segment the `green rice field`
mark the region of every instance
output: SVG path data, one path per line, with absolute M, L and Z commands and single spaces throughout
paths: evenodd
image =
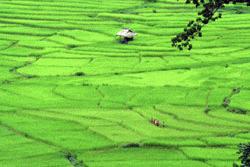
M 224 9 L 222 18 L 204 28 L 203 38 L 194 39 L 192 51 L 180 51 L 171 46 L 171 38 L 183 30 L 188 21 L 196 18 L 198 9 L 177 0 L 157 0 L 157 2 L 147 2 L 142 0 L 6 0 L 0 0 L 0 167 L 232 167 L 234 163 L 239 163 L 237 152 L 238 144 L 250 142 L 250 8 L 245 5 L 229 5 Z M 120 44 L 116 36 L 117 32 L 126 27 L 134 30 L 137 34 L 136 38 L 128 44 Z M 153 119 L 159 120 L 162 126 L 156 126 L 149 121 Z

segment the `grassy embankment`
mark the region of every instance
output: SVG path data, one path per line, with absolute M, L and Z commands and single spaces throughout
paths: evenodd
M 145 3 L 141 0 L 128 0 L 124 1 L 110 0 L 62 0 L 58 1 L 14 0 L 2 0 L 0 4 L 0 111 L 0 167 L 76 166 L 105 167 L 117 166 L 202 167 L 230 167 L 237 158 L 237 144 L 250 141 L 250 95 L 250 45 L 250 9 L 244 6 L 231 6 L 226 9 L 222 19 L 204 29 L 204 37 L 194 42 L 194 50 L 180 52 L 170 46 L 170 39 L 184 27 L 189 20 L 195 17 L 197 11 L 193 7 L 174 0 L 160 0 L 156 3 Z M 113 35 L 123 27 L 133 28 L 138 34 L 136 40 L 124 46 L 118 43 Z M 231 96 L 227 109 L 239 109 L 247 114 L 229 112 L 222 104 L 224 98 Z M 152 117 L 166 123 L 164 128 L 157 127 L 148 122 Z M 240 88 L 240 93 L 229 96 L 234 88 Z M 83 76 L 74 75 L 83 72 Z

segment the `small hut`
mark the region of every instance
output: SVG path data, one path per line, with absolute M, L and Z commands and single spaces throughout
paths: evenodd
M 123 29 L 116 34 L 118 36 L 121 38 L 121 43 L 125 43 L 126 44 L 130 41 L 132 41 L 137 34 L 130 29 L 126 28 Z

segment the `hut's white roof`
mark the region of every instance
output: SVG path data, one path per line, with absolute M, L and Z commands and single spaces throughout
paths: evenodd
M 117 35 L 118 36 L 129 38 L 134 38 L 132 37 L 136 36 L 136 33 L 131 30 L 126 28 L 127 29 L 124 29 L 118 32 Z

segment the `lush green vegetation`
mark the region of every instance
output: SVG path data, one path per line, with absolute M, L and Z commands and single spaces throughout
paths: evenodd
M 213 21 L 215 21 L 220 18 L 222 18 L 222 13 L 221 13 L 225 7 L 229 4 L 235 4 L 242 3 L 248 5 L 246 6 L 250 6 L 250 1 L 248 0 L 186 0 L 187 5 L 188 4 L 192 3 L 197 7 L 198 7 L 202 6 L 202 10 L 198 12 L 198 16 L 195 20 L 191 20 L 187 25 L 187 26 L 182 33 L 179 33 L 176 37 L 172 38 L 172 46 L 174 46 L 181 50 L 186 47 L 190 50 L 192 49 L 192 44 L 189 42 L 197 36 L 202 37 L 202 28 L 209 23 Z M 223 31 L 220 32 L 223 33 Z
M 71 0 L 44 1 L 28 0 L 0 0 L 0 84 L 0 167 L 71 166 L 107 167 L 127 166 L 192 167 L 228 167 L 238 162 L 238 143 L 247 143 L 250 139 L 250 83 L 250 46 L 250 9 L 245 5 L 228 5 L 223 14 L 224 18 L 203 29 L 204 38 L 192 42 L 196 46 L 190 51 L 179 51 L 171 47 L 171 38 L 183 30 L 187 22 L 196 16 L 197 8 L 174 0 L 159 0 L 152 2 L 141 0 L 107 0 L 103 1 Z M 116 41 L 115 33 L 124 27 L 129 27 L 139 34 L 135 40 L 124 46 Z M 153 117 L 166 125 L 157 127 L 150 122 Z

